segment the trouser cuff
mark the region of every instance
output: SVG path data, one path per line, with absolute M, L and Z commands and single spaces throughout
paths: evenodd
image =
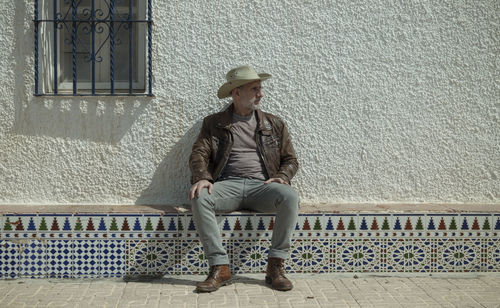
M 283 259 L 285 260 L 289 258 L 289 254 L 288 251 L 284 251 L 280 250 L 270 249 L 268 256 L 270 258 L 278 258 Z
M 229 258 L 226 254 L 222 256 L 208 257 L 209 266 L 222 265 L 227 265 L 231 262 L 229 262 Z

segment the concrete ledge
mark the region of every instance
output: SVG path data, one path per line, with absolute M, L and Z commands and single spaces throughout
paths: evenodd
M 356 204 L 352 203 L 341 204 L 319 203 L 308 203 L 300 205 L 300 214 L 316 214 L 329 213 L 333 214 L 342 213 L 432 213 L 500 213 L 500 204 L 443 203 L 436 204 L 428 203 L 360 203 Z M 68 214 L 85 213 L 127 213 L 150 214 L 182 214 L 190 212 L 190 206 L 185 204 L 183 205 L 0 205 L 0 214 L 5 213 L 25 214 L 30 213 L 36 214 L 53 213 Z M 241 212 L 232 212 L 236 214 Z

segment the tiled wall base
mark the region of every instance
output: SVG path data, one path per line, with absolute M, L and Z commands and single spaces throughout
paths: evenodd
M 85 214 L 37 214 L 4 214 L 0 219 L 0 278 L 4 279 L 25 277 L 38 278 L 86 278 L 137 276 L 148 275 L 152 276 L 207 273 L 208 267 L 191 215 L 187 214 L 158 215 L 152 214 Z M 479 214 L 300 214 L 295 232 L 289 260 L 285 263 L 289 273 L 378 272 L 498 272 L 500 268 L 500 214 Z M 274 216 L 262 214 L 229 214 L 218 216 L 225 246 L 230 256 L 233 272 L 238 273 L 264 272 L 274 223 Z

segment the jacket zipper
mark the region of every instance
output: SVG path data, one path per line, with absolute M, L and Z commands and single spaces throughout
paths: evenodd
M 270 171 L 269 173 L 269 168 L 267 162 L 264 158 L 264 155 L 262 154 L 263 148 L 261 144 L 259 143 L 258 139 L 260 131 L 259 130 L 256 134 L 255 140 L 259 151 L 259 155 L 263 162 L 266 169 L 267 174 L 269 178 L 271 178 Z
M 222 172 L 227 164 L 229 157 L 229 155 L 226 156 L 223 166 L 218 173 L 214 181 L 218 181 L 217 180 L 222 173 Z M 228 131 L 230 136 L 231 145 L 231 149 L 232 149 L 232 145 L 234 141 L 234 138 L 232 133 L 231 130 L 225 127 L 223 128 Z M 230 155 L 230 152 L 229 153 Z

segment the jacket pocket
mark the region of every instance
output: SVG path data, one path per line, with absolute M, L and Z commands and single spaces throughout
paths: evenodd
M 280 140 L 277 136 L 273 135 L 268 135 L 270 136 L 263 136 L 263 144 L 265 147 L 272 148 L 279 148 L 281 144 Z

